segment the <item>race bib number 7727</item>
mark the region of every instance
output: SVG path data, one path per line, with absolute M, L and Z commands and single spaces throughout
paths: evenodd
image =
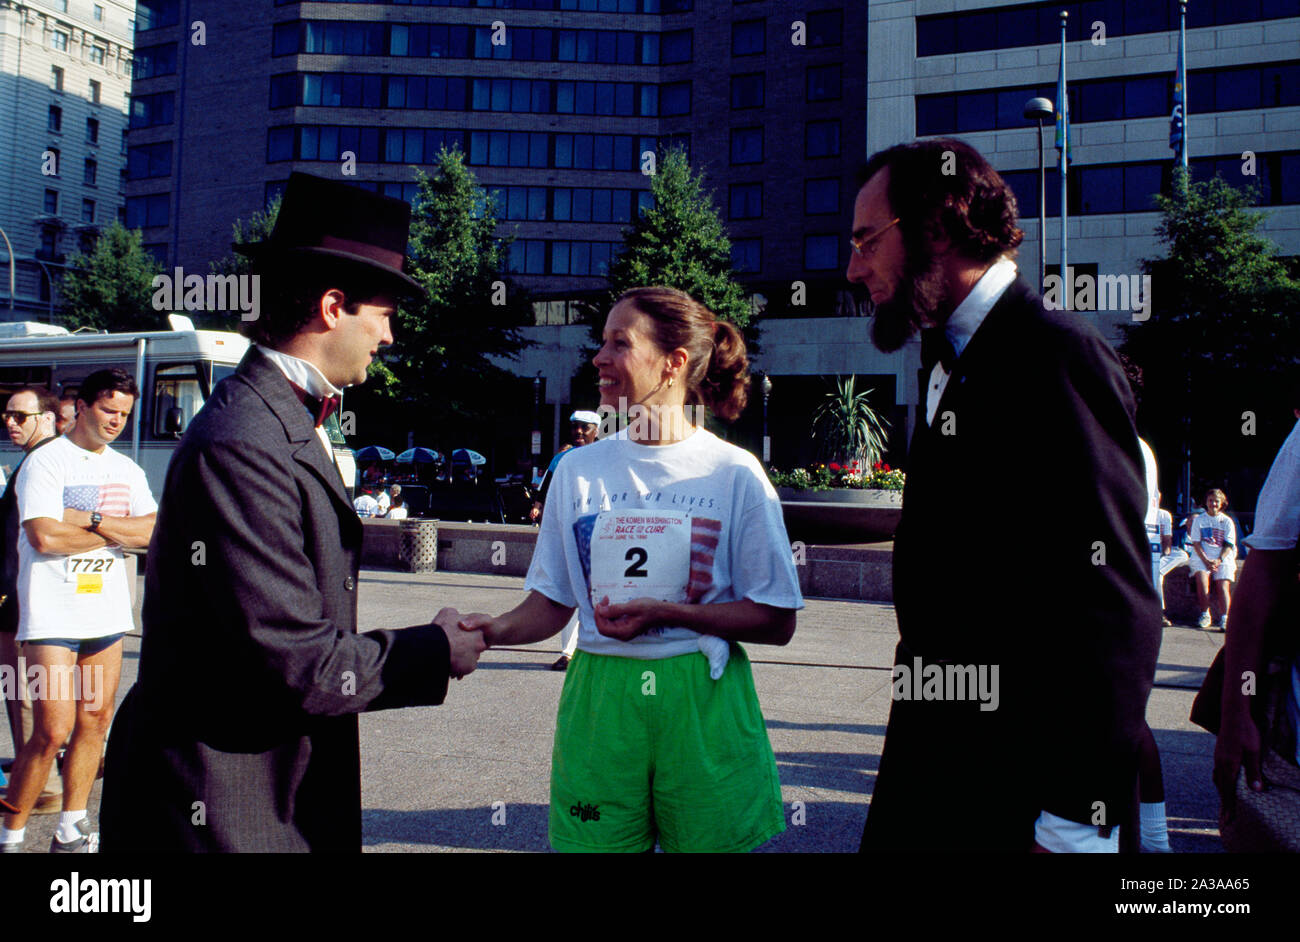
M 110 572 L 116 560 L 113 556 L 71 556 L 67 558 L 65 581 L 75 585 L 75 594 L 102 594 L 105 575 Z

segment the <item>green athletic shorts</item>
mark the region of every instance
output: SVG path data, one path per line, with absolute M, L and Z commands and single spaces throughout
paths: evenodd
M 728 665 L 719 681 L 710 679 L 707 659 L 698 652 L 656 661 L 576 652 L 568 668 L 559 704 L 552 763 L 549 838 L 554 850 L 578 852 L 645 852 L 657 842 L 665 852 L 747 852 L 784 830 L 785 822 L 777 770 L 744 650 L 733 642 Z

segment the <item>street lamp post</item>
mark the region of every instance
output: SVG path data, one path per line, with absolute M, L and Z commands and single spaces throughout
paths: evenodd
M 763 395 L 763 461 L 765 468 L 771 465 L 771 442 L 769 434 L 768 417 L 768 409 L 769 399 L 772 388 L 772 383 L 769 375 L 764 372 L 761 386 Z
M 1037 97 L 1026 102 L 1023 112 L 1025 118 L 1037 121 L 1037 148 L 1038 152 L 1040 189 L 1039 196 L 1040 211 L 1039 216 L 1040 227 L 1039 238 L 1040 247 L 1039 256 L 1039 280 L 1038 289 L 1040 293 L 1044 290 L 1046 246 L 1045 221 L 1046 216 L 1045 199 L 1045 171 L 1042 126 L 1043 119 L 1053 117 L 1054 113 L 1053 103 L 1048 99 Z
M 33 256 L 33 260 L 39 265 L 43 272 L 49 289 L 49 323 L 54 324 L 54 316 L 53 297 L 54 293 L 52 276 L 49 267 L 42 260 L 37 257 Z
M 539 369 L 533 380 L 534 398 L 534 416 L 533 429 L 531 437 L 531 454 L 534 460 L 532 471 L 532 478 L 537 479 L 537 460 L 541 453 L 540 408 L 540 393 L 542 382 L 542 374 Z
M 9 319 L 11 322 L 15 319 L 14 310 L 16 287 L 16 264 L 12 246 L 4 230 L 0 228 L 0 237 L 3 238 L 8 251 L 9 261 Z

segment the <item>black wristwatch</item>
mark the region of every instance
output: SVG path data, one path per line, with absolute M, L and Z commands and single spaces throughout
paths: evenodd
M 103 519 L 102 514 L 97 511 L 92 511 L 90 514 L 90 520 L 89 531 L 96 533 L 98 532 L 98 528 Z

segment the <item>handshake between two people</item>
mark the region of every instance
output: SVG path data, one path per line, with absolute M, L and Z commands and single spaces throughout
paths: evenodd
M 527 644 L 544 640 L 558 633 L 573 614 L 573 608 L 560 605 L 533 591 L 520 606 L 499 616 L 481 613 L 461 614 L 451 606 L 441 609 L 433 621 L 446 633 L 450 651 L 450 674 L 458 679 L 470 673 L 476 668 L 479 656 L 489 647 L 502 644 Z M 597 629 L 601 634 L 620 640 L 630 640 L 656 625 L 668 623 L 670 619 L 666 604 L 653 599 L 640 599 L 613 605 L 605 597 L 597 605 L 595 611 Z

